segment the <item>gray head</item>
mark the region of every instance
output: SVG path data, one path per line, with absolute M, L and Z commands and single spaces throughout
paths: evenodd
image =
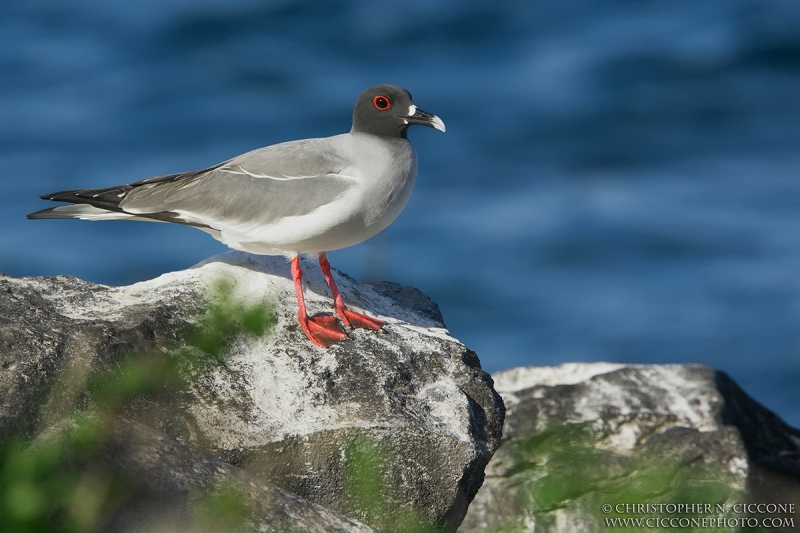
M 444 132 L 445 126 L 441 119 L 434 115 L 425 112 L 417 108 L 413 103 L 411 94 L 402 87 L 385 84 L 371 87 L 362 93 L 356 103 L 353 114 L 353 121 L 352 132 L 363 132 L 387 137 L 406 138 L 408 127 L 415 124 L 431 127 Z

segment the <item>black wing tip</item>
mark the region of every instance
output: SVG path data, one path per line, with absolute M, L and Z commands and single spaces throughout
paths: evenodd
M 62 191 L 41 195 L 39 198 L 43 200 L 49 200 L 58 201 L 56 198 L 66 196 L 74 196 L 77 191 L 71 190 L 69 191 Z

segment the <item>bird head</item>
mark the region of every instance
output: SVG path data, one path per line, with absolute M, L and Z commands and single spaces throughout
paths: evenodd
M 357 100 L 354 110 L 352 131 L 368 133 L 382 136 L 406 138 L 408 128 L 412 125 L 421 125 L 431 127 L 440 131 L 445 132 L 445 125 L 439 117 L 421 110 L 414 104 L 410 93 L 402 87 L 385 84 L 371 87 L 362 93 Z

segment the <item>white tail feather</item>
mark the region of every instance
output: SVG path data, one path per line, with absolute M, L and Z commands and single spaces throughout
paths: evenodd
M 79 204 L 75 205 L 69 205 L 57 207 L 50 209 L 47 218 L 69 218 L 94 221 L 99 220 L 131 220 L 142 221 L 159 222 L 159 221 L 130 214 L 117 212 L 109 211 L 86 204 Z

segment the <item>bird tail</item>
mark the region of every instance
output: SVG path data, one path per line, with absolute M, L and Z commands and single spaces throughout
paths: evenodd
M 87 204 L 76 204 L 72 205 L 66 205 L 45 209 L 27 215 L 27 219 L 70 219 L 93 220 L 129 220 L 159 222 L 160 221 L 150 218 L 140 217 L 127 213 L 116 211 L 110 211 Z
M 182 218 L 180 213 L 169 211 L 135 214 L 124 211 L 120 206 L 121 201 L 133 190 L 142 186 L 152 187 L 164 183 L 168 183 L 183 179 L 192 179 L 225 164 L 221 163 L 207 169 L 144 179 L 130 184 L 97 189 L 83 189 L 69 190 L 43 195 L 41 199 L 73 204 L 46 209 L 27 215 L 27 219 L 52 219 L 67 218 L 87 220 L 127 220 L 161 222 L 169 222 L 193 226 L 203 230 L 211 230 L 211 228 L 203 223 Z

